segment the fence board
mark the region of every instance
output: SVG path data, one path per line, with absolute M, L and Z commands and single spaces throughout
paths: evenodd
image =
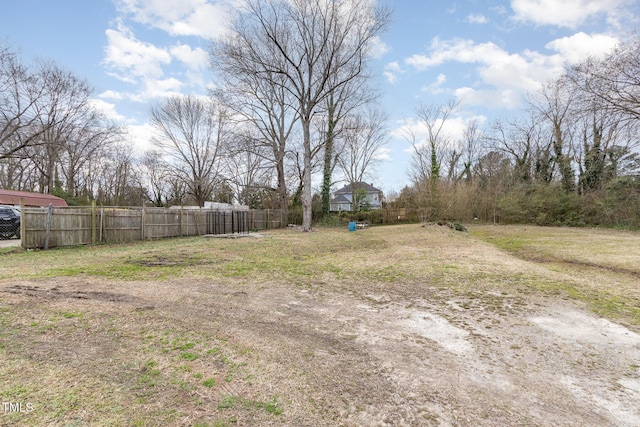
M 275 210 L 265 211 L 221 211 L 209 209 L 181 209 L 153 208 L 111 207 L 61 207 L 59 208 L 24 208 L 22 212 L 22 220 L 24 224 L 24 233 L 22 237 L 22 246 L 27 249 L 44 248 L 48 243 L 48 247 L 69 246 L 101 242 L 108 243 L 121 243 L 145 239 L 154 239 L 172 237 L 211 234 L 247 233 L 251 230 L 261 230 L 282 226 L 281 212 Z M 48 209 L 51 209 L 51 219 L 48 231 L 47 227 Z M 260 218 L 258 222 L 251 222 L 254 217 Z

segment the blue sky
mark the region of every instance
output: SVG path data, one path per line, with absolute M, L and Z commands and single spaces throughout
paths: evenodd
M 382 93 L 381 106 L 389 115 L 390 140 L 383 161 L 369 180 L 384 191 L 399 190 L 408 183 L 410 144 L 402 135 L 409 127 L 420 137 L 422 129 L 414 117 L 419 104 L 460 99 L 461 109 L 446 128 L 454 140 L 459 134 L 466 119 L 475 118 L 482 123 L 519 111 L 528 92 L 535 91 L 541 83 L 560 74 L 564 64 L 577 62 L 589 55 L 602 56 L 640 23 L 640 0 L 478 0 L 456 1 L 428 0 L 384 0 L 394 11 L 392 24 L 378 43 L 378 54 L 373 62 L 375 83 Z M 150 128 L 147 122 L 150 108 L 165 96 L 178 93 L 204 94 L 213 81 L 208 66 L 207 49 L 210 38 L 223 31 L 230 12 L 243 0 L 24 0 L 3 2 L 0 18 L 0 40 L 22 53 L 25 62 L 38 58 L 49 59 L 85 78 L 95 89 L 95 103 L 109 115 L 127 125 L 131 142 L 141 148 L 148 147 Z

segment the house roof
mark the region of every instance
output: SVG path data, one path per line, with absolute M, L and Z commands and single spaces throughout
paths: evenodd
M 351 203 L 351 201 L 341 194 L 337 194 L 336 197 L 330 200 L 331 203 Z
M 51 204 L 56 207 L 66 207 L 67 203 L 64 199 L 50 195 L 37 193 L 0 189 L 0 204 L 11 205 L 20 205 L 22 199 L 25 206 L 30 206 L 45 207 Z
M 335 191 L 336 197 L 340 194 L 349 194 L 353 193 L 354 189 L 357 191 L 363 189 L 367 192 L 382 192 L 380 190 L 367 183 L 363 182 L 358 182 L 351 184 L 349 184 L 339 190 Z

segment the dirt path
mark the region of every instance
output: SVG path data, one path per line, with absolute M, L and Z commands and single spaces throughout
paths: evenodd
M 297 368 L 311 387 L 309 396 L 317 386 L 323 391 L 313 399 L 339 414 L 336 425 L 435 425 L 503 426 L 508 425 L 603 426 L 640 426 L 640 335 L 603 319 L 598 319 L 571 305 L 543 300 L 528 305 L 511 295 L 495 295 L 490 304 L 502 303 L 500 314 L 480 306 L 467 308 L 470 301 L 438 295 L 435 304 L 426 299 L 400 303 L 384 295 L 368 295 L 373 304 L 339 295 L 327 295 L 319 302 L 312 293 L 274 295 L 271 288 L 268 297 L 259 293 L 245 295 L 244 327 L 235 332 L 252 342 L 268 335 L 269 339 L 260 346 L 271 351 L 270 357 L 291 369 Z M 300 349 L 306 349 L 306 358 L 300 355 Z
M 518 295 L 494 294 L 480 300 L 451 295 L 444 289 L 431 289 L 424 298 L 401 301 L 384 293 L 349 296 L 318 289 L 307 290 L 276 286 L 248 288 L 232 292 L 223 286 L 203 283 L 180 283 L 180 293 L 175 282 L 155 287 L 93 282 L 91 294 L 86 292 L 86 283 L 57 282 L 52 289 L 51 283 L 25 286 L 4 286 L 14 303 L 43 299 L 69 307 L 72 298 L 75 310 L 111 310 L 138 311 L 142 308 L 173 323 L 186 325 L 194 323 L 256 350 L 250 364 L 256 385 L 285 398 L 285 411 L 272 425 L 414 426 L 640 426 L 640 336 L 624 327 L 592 316 L 573 304 L 542 297 L 528 302 Z M 175 299 L 157 298 L 171 292 Z M 243 389 L 232 389 L 234 393 L 243 394 Z

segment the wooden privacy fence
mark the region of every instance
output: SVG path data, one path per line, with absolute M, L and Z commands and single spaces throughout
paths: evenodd
M 26 249 L 45 248 L 101 243 L 119 243 L 139 240 L 172 237 L 217 234 L 241 234 L 255 231 L 282 227 L 283 223 L 280 210 L 227 210 L 174 208 L 96 207 L 51 207 L 45 208 L 37 208 L 23 207 L 21 215 L 22 237 L 22 247 Z

